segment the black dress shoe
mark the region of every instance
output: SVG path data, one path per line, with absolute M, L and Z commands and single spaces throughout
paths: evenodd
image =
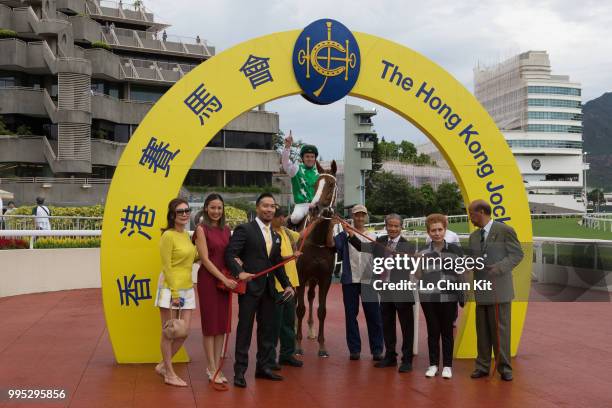
M 304 362 L 292 356 L 291 356 L 287 358 L 279 359 L 279 364 L 282 365 L 286 365 L 294 367 L 302 367 Z
M 404 373 L 412 371 L 412 362 L 402 362 L 400 366 L 398 371 L 401 373 Z
M 383 358 L 382 354 L 374 354 L 373 357 L 373 361 L 381 361 Z
M 243 374 L 239 374 L 241 375 L 235 375 L 234 378 L 234 384 L 236 387 L 245 388 L 247 387 L 247 384 L 245 378 Z
M 360 353 L 350 353 L 349 358 L 350 360 L 355 361 L 360 359 Z
M 476 379 L 484 377 L 488 377 L 489 374 L 486 372 L 476 369 L 471 373 L 471 377 L 472 379 Z
M 281 370 L 281 366 L 277 363 L 273 363 L 275 364 L 271 364 L 269 368 L 274 371 L 279 371 Z
M 379 368 L 393 367 L 397 366 L 397 359 L 392 357 L 386 357 L 374 364 L 374 367 Z
M 261 370 L 257 370 L 255 373 L 255 378 L 266 379 L 274 381 L 282 381 L 283 377 L 282 376 L 275 373 L 272 370 L 268 369 L 265 369 Z
M 511 381 L 513 380 L 513 376 L 511 372 L 505 372 L 501 374 L 501 379 L 504 381 Z

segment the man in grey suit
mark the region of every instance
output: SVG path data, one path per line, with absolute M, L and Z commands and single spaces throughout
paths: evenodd
M 471 378 L 481 378 L 489 375 L 492 349 L 495 355 L 498 370 L 503 381 L 511 381 L 513 377 L 510 361 L 511 352 L 510 348 L 511 340 L 511 303 L 514 297 L 513 280 L 512 271 L 523 259 L 524 254 L 514 229 L 504 223 L 493 221 L 491 217 L 491 206 L 485 200 L 474 200 L 469 207 L 469 216 L 473 225 L 479 228 L 470 235 L 469 244 L 473 257 L 483 257 L 485 266 L 482 270 L 474 270 L 474 280 L 486 280 L 492 282 L 492 290 L 474 290 L 476 309 L 477 357 Z

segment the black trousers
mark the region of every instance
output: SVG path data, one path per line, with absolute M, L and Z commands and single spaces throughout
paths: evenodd
M 439 366 L 440 348 L 440 338 L 442 343 L 443 367 L 452 367 L 453 351 L 454 342 L 453 333 L 453 324 L 457 311 L 457 302 L 422 302 L 421 305 L 425 316 L 428 335 L 428 344 L 430 365 L 435 366 Z
M 383 334 L 386 352 L 385 353 L 386 357 L 393 358 L 397 358 L 396 345 L 397 341 L 396 330 L 396 315 L 399 320 L 402 337 L 402 345 L 401 349 L 403 362 L 411 362 L 413 358 L 414 328 L 414 322 L 413 307 L 414 303 L 408 302 L 381 302 L 381 311 L 383 323 Z
M 275 301 L 267 287 L 260 296 L 255 296 L 249 293 L 239 296 L 238 303 L 239 303 L 238 324 L 236 334 L 235 361 L 234 368 L 235 374 L 244 374 L 248 366 L 248 357 L 252 336 L 254 320 L 256 316 L 257 322 L 257 355 L 256 353 L 257 364 L 256 369 L 261 370 L 268 368 L 271 362 L 269 356 L 273 355 L 275 335 L 274 330 L 275 308 Z
M 276 345 L 280 343 L 280 347 L 278 357 L 279 362 L 285 360 L 290 359 L 295 353 L 296 332 L 295 331 L 296 309 L 296 301 L 295 296 L 284 303 L 275 305 L 275 316 L 273 322 L 274 329 L 273 352 L 271 358 L 270 364 L 276 364 Z M 277 299 L 281 298 L 280 292 Z

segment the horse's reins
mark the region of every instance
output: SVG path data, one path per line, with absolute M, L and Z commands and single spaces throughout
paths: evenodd
M 229 337 L 229 333 L 231 329 L 232 305 L 232 293 L 234 292 L 229 291 L 228 300 L 229 305 L 228 310 L 228 316 L 226 330 L 226 334 L 224 340 L 223 351 L 218 362 L 218 366 L 209 383 L 214 390 L 219 391 L 227 391 L 228 387 L 222 383 L 216 383 L 216 380 L 223 366 L 224 361 L 226 357 Z M 259 272 L 255 273 L 251 280 L 267 274 L 292 261 L 297 259 L 297 255 L 293 255 L 275 265 Z M 317 224 L 313 223 L 306 228 L 298 249 L 300 253 L 312 228 L 312 227 Z

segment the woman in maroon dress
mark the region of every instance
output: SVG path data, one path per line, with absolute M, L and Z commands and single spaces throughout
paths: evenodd
M 229 301 L 230 292 L 217 288 L 217 280 L 223 282 L 227 287 L 232 289 L 236 286 L 235 282 L 225 277 L 223 273 L 226 269 L 224 254 L 230 238 L 230 228 L 225 225 L 224 202 L 220 194 L 212 193 L 205 200 L 203 210 L 196 217 L 197 226 L 194 239 L 202 264 L 198 272 L 197 290 L 199 299 L 204 348 L 208 364 L 207 373 L 210 380 L 216 371 L 223 349 L 224 336 L 230 331 L 229 320 Z M 223 373 L 219 373 L 215 382 L 228 382 Z

